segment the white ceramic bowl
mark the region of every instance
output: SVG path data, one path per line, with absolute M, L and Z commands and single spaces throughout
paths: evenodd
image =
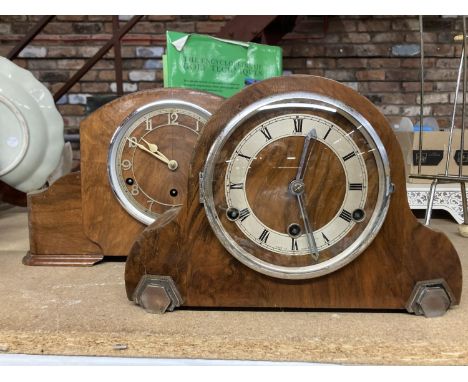
M 39 82 L 30 72 L 16 65 L 4 57 L 0 57 L 0 179 L 11 186 L 23 192 L 28 192 L 38 189 L 44 185 L 48 177 L 59 163 L 64 144 L 63 131 L 63 119 L 56 108 L 52 96 L 46 87 Z

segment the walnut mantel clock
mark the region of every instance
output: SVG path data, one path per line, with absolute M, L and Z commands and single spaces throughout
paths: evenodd
M 405 178 L 401 150 L 384 116 L 366 99 L 351 89 L 334 81 L 312 76 L 292 76 L 267 80 L 249 87 L 225 102 L 209 121 L 192 162 L 188 197 L 180 215 L 172 222 L 163 226 L 157 222 L 147 228 L 133 247 L 126 266 L 126 285 L 128 297 L 149 310 L 163 311 L 179 305 L 209 307 L 404 309 L 420 314 L 437 315 L 459 302 L 461 291 L 461 268 L 457 253 L 446 237 L 418 223 L 409 209 L 406 197 Z
M 85 119 L 80 127 L 81 172 L 67 175 L 47 189 L 28 196 L 29 208 L 31 250 L 23 261 L 30 265 L 91 265 L 106 256 L 126 256 L 139 233 L 149 224 L 157 220 L 167 221 L 174 217 L 185 202 L 190 161 L 195 144 L 201 135 L 208 119 L 221 103 L 222 98 L 206 93 L 185 89 L 153 89 L 127 95 L 105 105 Z

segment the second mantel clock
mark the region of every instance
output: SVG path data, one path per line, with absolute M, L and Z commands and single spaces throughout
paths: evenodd
M 334 81 L 312 76 L 293 76 L 267 80 L 249 87 L 225 102 L 208 123 L 193 160 L 186 209 L 171 223 L 161 228 L 157 223 L 146 230 L 135 244 L 127 261 L 126 284 L 128 297 L 150 310 L 166 310 L 181 304 L 186 306 L 316 308 L 401 309 L 428 315 L 439 314 L 459 301 L 461 292 L 461 268 L 458 256 L 447 237 L 420 224 L 410 212 L 406 198 L 405 177 L 401 150 L 384 116 L 366 99 L 351 89 Z
M 80 126 L 81 173 L 74 173 L 67 175 L 45 190 L 29 195 L 30 242 L 32 248 L 23 261 L 30 265 L 91 265 L 106 256 L 126 256 L 136 238 L 147 225 L 162 219 L 166 222 L 176 215 L 186 198 L 189 167 L 194 148 L 209 118 L 222 102 L 222 98 L 208 93 L 186 89 L 153 89 L 127 95 L 105 105 L 86 118 Z

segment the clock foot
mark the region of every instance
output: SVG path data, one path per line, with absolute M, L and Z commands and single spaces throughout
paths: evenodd
M 133 301 L 150 313 L 161 314 L 167 311 L 171 311 L 183 304 L 183 300 L 173 280 L 170 276 L 159 276 L 146 274 L 142 276 L 137 286 L 133 295 Z
M 455 300 L 454 296 L 450 288 L 444 279 L 436 279 L 434 280 L 427 280 L 418 282 L 415 286 L 406 306 L 407 311 L 416 315 L 423 315 L 426 317 L 436 317 L 444 315 L 447 310 L 451 307 Z

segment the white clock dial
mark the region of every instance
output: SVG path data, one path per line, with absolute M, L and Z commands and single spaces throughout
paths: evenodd
M 258 100 L 242 110 L 228 122 L 210 149 L 203 174 L 203 191 L 208 219 L 215 233 L 227 250 L 240 261 L 257 271 L 273 277 L 300 279 L 320 276 L 338 269 L 356 258 L 369 244 L 380 228 L 387 210 L 390 192 L 387 157 L 382 144 L 369 122 L 352 109 L 330 98 L 312 93 L 286 93 Z

